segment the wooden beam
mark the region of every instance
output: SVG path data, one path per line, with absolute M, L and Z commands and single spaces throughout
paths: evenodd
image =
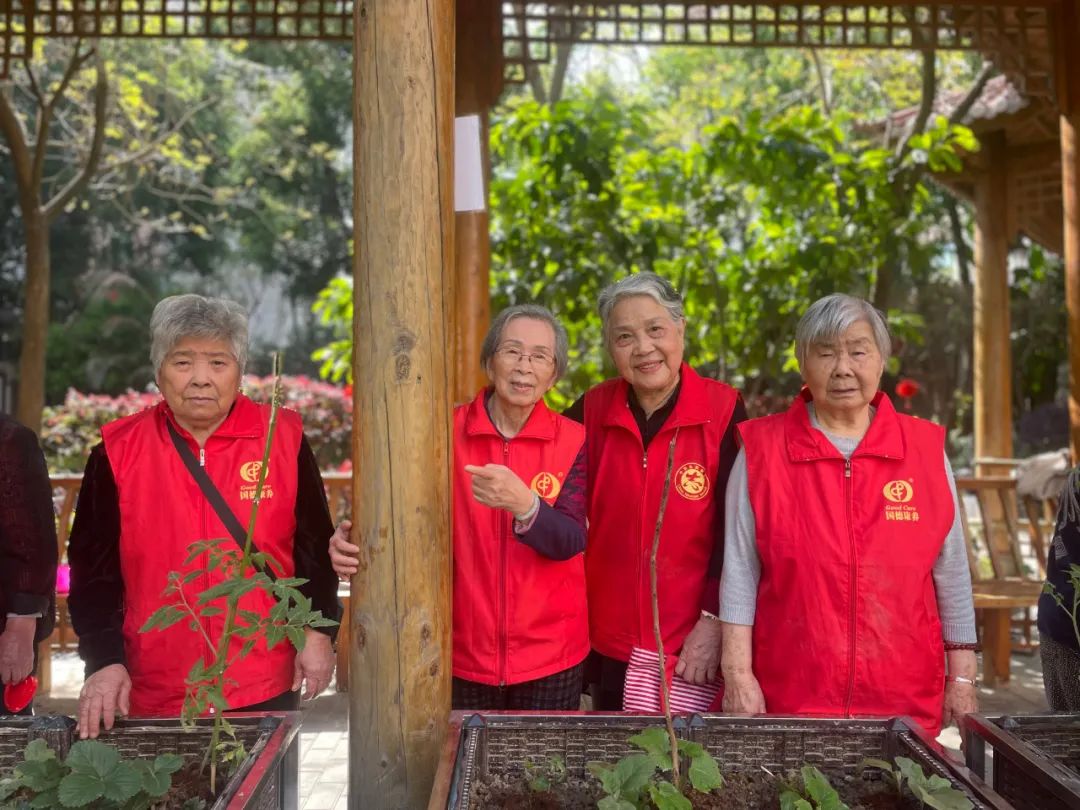
M 351 582 L 350 741 L 349 808 L 426 808 L 449 715 L 451 666 L 449 419 L 448 300 L 453 268 L 452 147 L 454 52 L 454 0 L 363 0 L 354 4 L 354 392 L 353 467 L 354 539 L 361 547 L 360 570 Z
M 453 396 L 455 402 L 467 402 L 488 381 L 479 361 L 481 346 L 490 322 L 490 228 L 488 211 L 459 212 L 455 216 L 455 304 L 453 313 L 455 357 Z M 482 160 L 486 192 L 490 171 L 488 140 L 489 111 L 497 101 L 503 87 L 502 30 L 501 8 L 495 0 L 457 0 L 455 108 L 458 116 L 477 115 L 480 121 Z
M 1007 230 L 1008 211 L 1005 137 L 1003 132 L 984 134 L 981 143 L 981 157 L 985 170 L 977 179 L 975 189 L 975 209 L 974 346 L 975 457 L 1011 457 L 1013 452 L 1012 431 L 1012 394 L 1009 291 L 1007 265 L 1010 236 Z M 994 474 L 994 468 L 981 465 L 976 469 L 979 475 Z

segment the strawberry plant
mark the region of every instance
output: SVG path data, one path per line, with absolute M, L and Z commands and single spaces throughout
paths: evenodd
M 780 810 L 850 810 L 848 806 L 840 800 L 839 795 L 827 778 L 817 767 L 807 765 L 799 769 L 802 785 L 801 791 L 797 785 L 786 784 L 780 795 Z
M 149 810 L 161 806 L 172 785 L 172 775 L 182 767 L 184 761 L 179 755 L 168 753 L 160 754 L 153 761 L 143 759 L 123 760 L 115 747 L 96 740 L 84 740 L 75 743 L 62 762 L 43 740 L 37 739 L 29 743 L 24 752 L 24 761 L 16 766 L 12 775 L 0 781 L 0 806 L 17 810 L 28 808 L 82 808 L 87 807 L 123 810 Z M 195 810 L 203 805 L 200 799 L 185 804 L 185 809 Z
M 876 759 L 866 759 L 863 766 L 881 770 L 895 786 L 898 795 L 902 796 L 906 785 L 911 794 L 925 806 L 937 810 L 971 810 L 973 803 L 960 791 L 954 788 L 948 780 L 935 774 L 927 776 L 922 767 L 909 758 L 897 757 L 894 765 L 884 760 Z

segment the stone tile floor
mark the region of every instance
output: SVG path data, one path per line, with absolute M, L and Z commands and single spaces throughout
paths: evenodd
M 301 734 L 300 794 L 302 810 L 346 810 L 348 781 L 348 696 L 332 686 L 329 690 L 304 707 Z M 980 710 L 987 714 L 1010 713 L 1017 714 L 1047 711 L 1042 685 L 1040 660 L 1037 652 L 1033 654 L 1014 653 L 1010 684 L 994 689 L 980 688 Z M 82 680 L 82 667 L 75 653 L 55 653 L 53 660 L 53 688 L 51 696 L 38 700 L 38 712 L 73 714 Z M 939 740 L 946 746 L 959 750 L 959 736 L 955 728 L 944 730 Z

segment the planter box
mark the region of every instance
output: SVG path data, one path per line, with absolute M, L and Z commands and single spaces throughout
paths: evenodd
M 244 807 L 262 810 L 294 810 L 298 807 L 299 747 L 299 712 L 230 715 L 230 720 L 248 751 L 248 757 L 227 784 L 211 810 L 239 810 Z M 102 734 L 98 740 L 116 746 L 124 758 L 140 757 L 151 759 L 158 754 L 168 752 L 177 753 L 190 758 L 201 758 L 209 741 L 211 720 L 199 720 L 195 730 L 184 730 L 176 719 L 119 720 L 113 730 Z M 62 758 L 77 738 L 73 718 L 56 716 L 29 718 L 6 718 L 0 722 L 0 774 L 7 772 L 22 761 L 23 750 L 32 739 L 43 738 Z
M 983 777 L 988 769 L 992 769 L 992 782 L 995 790 L 1020 810 L 1059 810 L 1063 808 L 1080 808 L 1080 715 L 1038 715 L 990 717 L 970 714 L 961 724 L 969 768 Z
M 966 768 L 952 761 L 936 743 L 904 719 L 830 719 L 775 717 L 737 717 L 718 715 L 692 715 L 676 717 L 676 735 L 701 744 L 717 759 L 724 774 L 763 767 L 778 775 L 808 764 L 816 766 L 831 778 L 859 776 L 864 758 L 910 757 L 929 773 L 940 774 L 968 796 L 976 808 L 1006 809 L 1009 805 Z M 629 753 L 639 752 L 626 740 L 646 727 L 663 726 L 663 716 L 587 713 L 525 714 L 491 712 L 482 714 L 453 712 L 449 733 L 428 810 L 467 810 L 475 782 L 486 775 L 524 776 L 524 762 L 558 755 L 564 761 L 569 777 L 580 777 L 587 773 L 587 762 L 599 760 L 612 763 Z

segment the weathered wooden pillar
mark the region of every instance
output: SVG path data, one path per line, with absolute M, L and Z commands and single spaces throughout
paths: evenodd
M 355 398 L 353 448 L 354 541 L 361 546 L 360 570 L 351 583 L 350 744 L 349 808 L 426 808 L 447 723 L 450 699 L 450 568 L 448 299 L 453 269 L 452 161 L 454 24 L 454 0 L 359 0 L 354 5 L 354 358 Z
M 975 187 L 975 220 L 974 349 L 974 424 L 976 458 L 996 457 L 1010 458 L 1013 452 L 1012 429 L 1012 373 L 1010 331 L 1010 306 L 1007 268 L 1009 241 L 1007 215 L 1006 150 L 1004 132 L 997 131 L 981 138 L 980 160 L 981 172 Z M 992 474 L 998 471 L 991 465 L 979 464 L 977 474 Z
M 1062 193 L 1064 213 L 1064 248 L 1066 305 L 1068 317 L 1070 443 L 1073 462 L 1080 462 L 1080 55 L 1076 51 L 1077 39 L 1080 35 L 1080 11 L 1075 0 L 1069 0 L 1063 4 L 1059 38 L 1057 67 L 1059 104 L 1061 108 L 1060 129 L 1062 164 Z
M 487 210 L 455 213 L 455 310 L 454 315 L 455 347 L 454 402 L 462 402 L 470 400 L 487 381 L 479 362 L 481 345 L 490 321 L 490 259 L 489 216 Z M 489 111 L 497 101 L 503 86 L 501 16 L 499 3 L 494 0 L 457 0 L 455 104 L 457 116 L 477 115 L 479 119 L 485 194 L 490 173 L 488 138 Z

